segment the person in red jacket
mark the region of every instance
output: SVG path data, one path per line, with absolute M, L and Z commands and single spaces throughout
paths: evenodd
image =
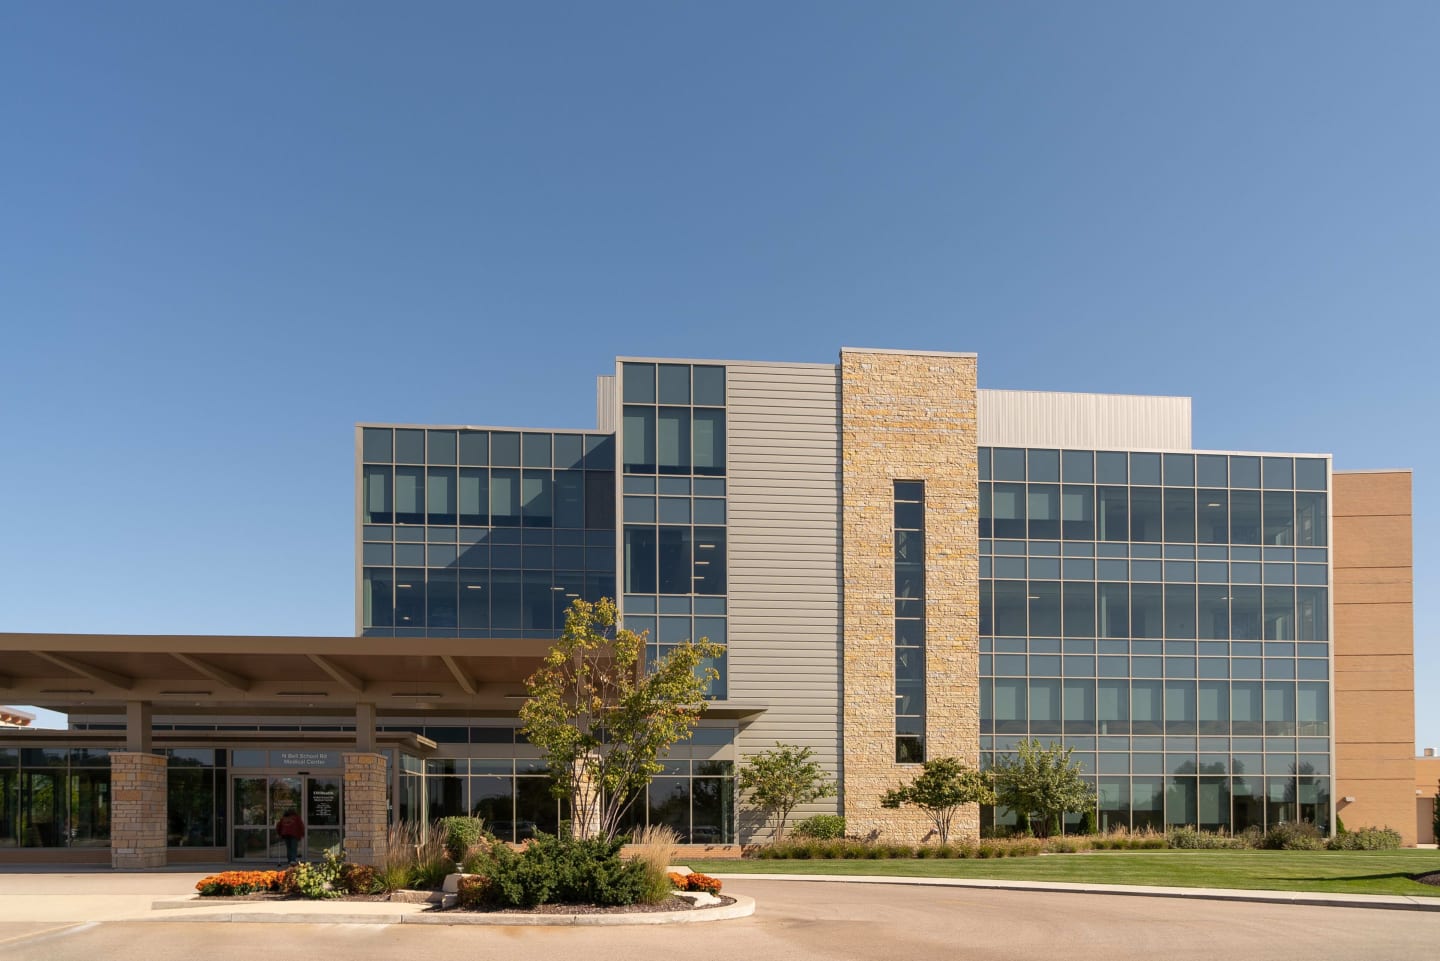
M 277 823 L 276 828 L 277 832 L 284 841 L 286 846 L 287 863 L 295 863 L 298 859 L 298 845 L 305 835 L 305 826 L 296 809 L 290 808 Z

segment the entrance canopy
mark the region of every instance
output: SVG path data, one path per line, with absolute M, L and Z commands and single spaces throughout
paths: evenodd
M 385 711 L 455 709 L 468 713 L 513 715 L 524 692 L 523 682 L 539 665 L 549 645 L 543 640 L 485 640 L 446 638 L 382 638 L 291 636 L 126 635 L 0 633 L 0 697 L 9 702 L 32 703 L 58 711 L 90 713 L 139 701 L 188 714 L 292 712 L 351 714 L 357 702 L 368 702 Z
M 0 700 L 31 704 L 62 712 L 92 714 L 127 710 L 125 706 L 144 701 L 158 713 L 247 715 L 308 713 L 353 716 L 358 705 L 372 706 L 377 714 L 458 713 L 470 716 L 514 717 L 524 697 L 524 680 L 538 668 L 551 642 L 533 639 L 406 638 L 285 636 L 42 634 L 0 632 Z M 764 705 L 714 701 L 705 716 L 751 720 L 764 711 Z

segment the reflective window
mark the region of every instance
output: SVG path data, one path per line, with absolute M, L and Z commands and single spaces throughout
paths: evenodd
M 424 484 L 424 467 L 397 467 L 395 477 L 395 519 L 398 524 L 419 525 L 425 523 L 424 510 L 425 499 Z
M 1195 464 L 1194 455 L 1186 454 L 1165 454 L 1163 459 L 1164 483 L 1166 487 L 1181 486 L 1195 486 Z
M 625 407 L 623 415 L 623 470 L 628 473 L 656 473 L 655 409 L 648 407 Z
M 1326 460 L 1319 458 L 1297 458 L 1295 462 L 1295 487 L 1300 490 L 1323 491 L 1327 488 L 1327 469 Z
M 425 464 L 425 434 L 424 430 L 404 429 L 395 430 L 395 447 L 396 461 L 400 463 L 413 464 Z
M 1066 540 L 1095 540 L 1094 503 L 1094 488 L 1089 486 L 1080 486 L 1068 484 L 1062 488 L 1062 505 L 1063 533 Z
M 362 459 L 366 462 L 392 462 L 392 431 L 388 428 L 363 428 L 362 433 Z
M 693 388 L 693 403 L 697 405 L 710 406 L 725 406 L 725 367 L 696 365 L 692 368 Z
M 456 432 L 452 430 L 428 430 L 427 435 L 428 464 L 451 465 L 456 464 Z
M 693 415 L 694 473 L 698 475 L 719 476 L 725 474 L 725 410 L 709 410 L 695 409 Z
M 363 469 L 363 522 L 367 524 L 389 524 L 393 521 L 391 484 L 392 476 L 392 468 L 388 466 L 365 465 Z
M 658 466 L 660 474 L 690 474 L 691 441 L 690 436 L 690 408 L 660 408 L 658 412 L 657 440 L 658 448 Z
M 661 364 L 658 369 L 658 392 L 657 396 L 659 404 L 686 405 L 691 404 L 690 389 L 690 369 L 689 365 Z
M 1062 453 L 1062 478 L 1067 484 L 1090 483 L 1095 480 L 1094 471 L 1094 454 L 1090 451 L 1083 451 L 1067 450 Z
M 1163 539 L 1162 528 L 1162 493 L 1160 488 L 1132 487 L 1130 491 L 1130 510 L 1131 540 L 1157 542 Z
M 655 364 L 625 363 L 622 367 L 622 399 L 624 403 L 654 403 L 656 399 L 655 382 Z

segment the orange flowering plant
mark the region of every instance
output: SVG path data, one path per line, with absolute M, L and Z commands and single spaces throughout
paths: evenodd
M 196 890 L 203 896 L 226 896 L 241 895 L 257 892 L 271 892 L 280 890 L 286 872 L 271 870 L 266 871 L 227 871 L 206 877 L 196 883 Z
M 699 873 L 691 873 L 686 878 L 686 890 L 693 892 L 703 892 L 718 896 L 722 887 L 722 882 L 718 879 Z

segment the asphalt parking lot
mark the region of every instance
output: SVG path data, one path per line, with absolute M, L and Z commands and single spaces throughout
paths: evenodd
M 530 961 L 584 958 L 588 961 L 617 961 L 710 954 L 768 961 L 835 961 L 839 959 L 966 959 L 970 961 L 1129 961 L 1235 958 L 1320 961 L 1400 961 L 1433 957 L 1433 945 L 1440 941 L 1440 913 L 1222 902 L 1103 895 L 777 881 L 733 881 L 730 885 L 760 902 L 755 917 L 696 925 L 586 929 L 439 927 L 413 925 L 156 922 L 147 907 L 154 898 L 186 893 L 194 879 L 184 874 L 125 876 L 99 874 L 81 877 L 0 875 L 0 957 L 10 961 L 151 961 L 245 958 L 290 953 L 367 961 L 400 958 Z

